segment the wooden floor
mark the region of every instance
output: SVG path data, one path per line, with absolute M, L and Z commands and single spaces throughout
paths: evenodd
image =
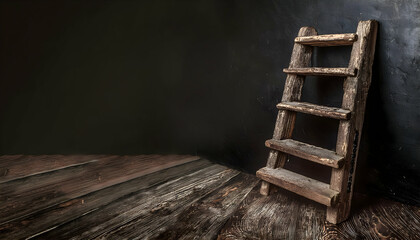
M 176 155 L 163 156 L 158 155 L 120 156 L 92 155 L 72 156 L 55 155 L 43 156 L 15 156 L 0 156 L 0 239 L 420 239 L 420 208 L 380 199 L 370 199 L 356 195 L 352 216 L 349 220 L 337 226 L 325 222 L 325 207 L 280 189 L 268 197 L 258 194 L 259 181 L 256 177 L 197 157 Z

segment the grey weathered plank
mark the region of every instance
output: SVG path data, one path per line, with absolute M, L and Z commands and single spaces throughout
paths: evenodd
M 273 169 L 265 167 L 257 171 L 257 176 L 263 180 L 271 183 L 286 189 L 297 194 L 305 197 L 327 206 L 333 206 L 338 199 L 339 193 L 336 191 L 330 189 L 328 184 L 318 181 L 290 171 L 282 168 L 277 169 Z
M 46 209 L 34 215 L 0 225 L 0 239 L 23 239 L 37 235 L 50 229 L 62 225 L 88 213 L 99 210 L 104 206 L 116 200 L 151 187 L 157 187 L 158 185 L 174 179 L 194 172 L 213 165 L 214 164 L 206 160 L 198 160 L 158 171 L 147 175 L 142 176 L 126 182 L 119 184 L 72 199 L 62 203 L 50 206 Z
M 73 221 L 38 236 L 36 239 L 83 239 L 87 238 L 91 239 L 105 233 L 119 228 L 133 221 L 140 221 L 138 228 L 142 228 L 142 232 L 144 236 L 151 235 L 174 220 L 174 214 L 180 213 L 190 205 L 197 201 L 205 195 L 211 192 L 230 179 L 239 174 L 239 172 L 220 165 L 214 165 L 160 185 L 158 187 L 141 191 L 126 198 L 114 202 L 91 214 L 87 214 Z
M 351 110 L 353 114 L 351 121 L 340 121 L 337 138 L 336 151 L 339 155 L 345 156 L 345 163 L 343 167 L 339 169 L 333 169 L 331 176 L 331 188 L 341 193 L 340 204 L 334 207 L 327 208 L 327 220 L 333 223 L 339 223 L 345 220 L 349 216 L 353 189 L 354 175 L 357 164 L 358 151 L 360 143 L 360 137 L 362 133 L 366 101 L 368 92 L 370 86 L 372 73 L 372 67 L 374 56 L 378 23 L 372 19 L 368 21 L 360 21 L 358 25 L 356 33 L 359 37 L 357 41 L 353 44 L 349 65 L 349 69 L 358 69 L 358 73 L 356 77 L 348 77 L 344 82 L 344 93 L 341 108 Z
M 158 221 L 153 221 L 156 216 L 150 215 L 146 215 L 131 222 L 113 231 L 101 235 L 96 239 L 172 239 L 176 240 L 187 239 L 214 239 L 217 234 L 223 225 L 234 212 L 242 201 L 259 181 L 253 176 L 247 174 L 241 173 L 214 191 L 200 199 L 181 211 L 175 211 L 167 214 L 172 220 L 164 224 Z M 151 228 L 155 228 L 155 231 L 144 231 Z M 161 213 L 158 219 L 163 218 Z M 142 227 L 147 223 L 148 226 Z
M 325 76 L 347 77 L 352 76 L 350 77 L 356 76 L 357 72 L 358 71 L 354 68 L 325 68 L 317 67 L 297 68 L 289 68 L 291 67 L 283 69 L 283 71 L 288 74 L 306 75 Z
M 341 46 L 352 45 L 357 39 L 357 34 L 351 33 L 346 33 L 344 34 L 329 34 L 313 36 L 297 37 L 295 39 L 295 43 L 297 43 L 306 45 L 322 47 L 333 46 Z
M 325 117 L 342 120 L 347 120 L 349 119 L 351 115 L 351 111 L 344 109 L 332 107 L 322 106 L 305 102 L 283 102 L 276 105 L 278 109 L 300 112 L 318 116 Z
M 295 156 L 312 161 L 317 163 L 335 168 L 341 167 L 343 162 L 344 157 L 336 154 L 335 152 L 308 144 L 289 139 L 278 140 L 270 139 L 265 142 L 265 145 L 270 148 Z
M 52 205 L 60 203 L 86 194 L 107 187 L 165 168 L 192 161 L 197 160 L 197 157 L 190 157 L 173 155 L 169 156 L 161 156 L 157 155 L 151 156 L 143 155 L 141 156 L 112 156 L 81 166 L 77 166 L 37 175 L 10 181 L 0 184 L 0 224 L 14 219 L 23 217 L 36 212 Z
M 273 135 L 273 139 L 279 140 L 291 138 L 292 135 L 296 117 L 296 113 L 289 111 L 279 110 L 276 121 Z M 306 76 L 288 74 L 286 80 L 282 98 L 282 102 L 299 101 L 301 97 L 303 84 Z M 295 43 L 294 45 L 289 68 L 297 68 L 308 67 L 310 64 L 313 48 L 305 45 Z M 270 168 L 283 167 L 286 161 L 287 154 L 282 153 L 271 149 L 266 166 Z M 302 27 L 299 31 L 298 36 L 309 36 L 318 35 L 315 29 L 311 27 Z M 260 192 L 264 195 L 268 195 L 270 190 L 270 185 L 266 182 L 262 182 Z

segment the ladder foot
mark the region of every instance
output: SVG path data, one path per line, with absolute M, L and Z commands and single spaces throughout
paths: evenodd
M 328 207 L 327 209 L 327 213 L 326 220 L 331 223 L 336 224 L 343 222 L 348 219 L 350 211 L 350 204 L 345 202 L 346 203 L 340 203 L 333 207 Z
M 270 191 L 270 183 L 263 181 L 261 183 L 260 193 L 265 196 L 268 196 Z

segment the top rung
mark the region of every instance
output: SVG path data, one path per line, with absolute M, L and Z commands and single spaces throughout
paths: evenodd
M 345 34 L 339 34 L 317 35 L 310 36 L 296 37 L 295 39 L 295 43 L 299 43 L 299 44 L 315 46 L 321 47 L 332 46 L 342 46 L 351 45 L 354 43 L 353 42 L 357 41 L 357 34 L 351 33 L 347 33 Z

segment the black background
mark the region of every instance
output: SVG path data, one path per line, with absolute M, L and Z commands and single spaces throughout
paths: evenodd
M 177 1 L 164 0 L 160 1 L 1 1 L 0 6 L 0 154 L 105 153 L 113 154 L 184 153 L 201 155 L 252 172 L 265 165 L 268 152 L 263 142 L 271 137 L 277 112 L 275 105 L 281 98 L 285 76 L 281 69 L 288 66 L 294 38 L 301 26 L 314 26 L 320 34 L 355 32 L 359 20 L 375 19 L 380 21 L 372 84 L 368 99 L 357 174 L 356 191 L 376 194 L 410 203 L 419 204 L 419 191 L 415 189 L 420 179 L 420 73 L 419 63 L 420 41 L 420 3 L 416 0 L 319 1 L 309 0 L 260 0 L 256 1 L 202 0 Z M 299 114 L 293 138 L 334 150 L 338 123 L 331 120 Z M 304 87 L 303 101 L 340 107 L 342 94 L 342 79 L 308 78 Z M 351 48 L 317 49 L 313 59 L 314 66 L 346 66 Z M 296 159 L 287 166 L 315 175 L 329 171 Z

